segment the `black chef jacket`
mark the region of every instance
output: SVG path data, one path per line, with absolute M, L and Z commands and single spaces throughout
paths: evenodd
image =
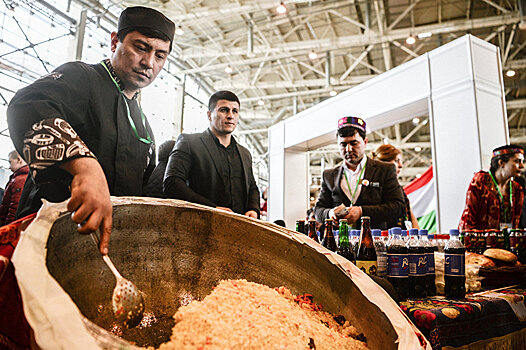
M 111 79 L 109 74 L 101 64 L 91 65 L 79 62 L 70 62 L 59 67 L 52 73 L 36 81 L 32 84 L 18 91 L 11 101 L 7 111 L 10 134 L 17 151 L 22 155 L 24 148 L 24 135 L 40 121 L 52 118 L 60 118 L 68 122 L 81 139 L 98 160 L 105 174 L 111 195 L 120 196 L 133 196 L 142 195 L 144 186 L 155 165 L 155 143 L 147 144 L 138 140 L 129 121 L 124 97 Z M 69 186 L 72 176 L 57 166 L 59 162 L 42 170 L 32 170 L 28 176 L 20 202 L 17 217 L 22 217 L 40 209 L 42 197 L 53 202 L 63 201 L 70 197 Z M 128 101 L 131 116 L 134 121 L 138 135 L 145 138 L 146 131 L 142 121 L 138 103 L 136 97 Z M 153 140 L 153 133 L 147 121 L 144 122 L 146 127 Z

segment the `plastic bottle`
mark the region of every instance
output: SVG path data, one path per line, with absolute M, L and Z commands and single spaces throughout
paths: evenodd
M 435 243 L 430 241 L 428 237 L 428 231 L 424 229 L 419 230 L 420 241 L 422 241 L 425 248 L 427 269 L 426 276 L 426 292 L 427 296 L 431 296 L 436 295 L 435 272 L 434 252 L 438 249 Z
M 388 262 L 387 277 L 388 281 L 392 284 L 397 293 L 400 300 L 407 300 L 409 283 L 409 273 L 408 250 L 401 236 L 401 230 L 399 227 L 395 227 L 390 230 L 392 237 L 387 248 L 387 256 Z
M 360 230 L 352 229 L 350 235 L 350 240 L 351 248 L 354 253 L 355 257 L 357 252 L 358 246 Z
M 382 230 L 381 233 L 382 240 L 385 242 L 383 243 L 387 245 L 389 238 L 388 230 Z
M 457 229 L 450 229 L 450 238 L 444 249 L 445 257 L 445 273 L 444 277 L 445 281 L 445 295 L 449 298 L 465 298 L 466 289 L 465 288 L 465 248 L 458 238 L 459 232 Z
M 408 232 L 410 237 L 407 243 L 409 263 L 409 297 L 422 298 L 426 297 L 426 276 L 427 270 L 425 245 L 424 247 L 423 242 L 418 239 L 418 229 L 410 229 Z
M 387 253 L 385 244 L 381 235 L 381 230 L 377 229 L 373 229 L 372 232 L 374 246 L 376 251 L 377 259 L 377 265 L 378 269 L 377 274 L 380 277 L 387 277 Z

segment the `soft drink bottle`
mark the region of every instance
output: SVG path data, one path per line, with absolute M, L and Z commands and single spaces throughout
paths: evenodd
M 425 247 L 422 242 L 418 239 L 418 229 L 410 229 L 408 232 L 410 237 L 407 243 L 409 263 L 409 297 L 422 298 L 426 297 L 426 276 L 427 272 L 426 255 Z
M 386 277 L 387 273 L 387 256 L 386 247 L 384 242 L 381 236 L 381 230 L 377 229 L 373 229 L 372 232 L 374 246 L 376 251 L 377 259 L 377 265 L 378 269 L 377 274 L 380 277 Z
M 387 273 L 387 279 L 392 284 L 398 295 L 400 300 L 407 300 L 409 283 L 409 273 L 408 250 L 401 236 L 401 230 L 399 227 L 395 227 L 390 230 L 392 237 L 387 248 L 387 264 L 388 268 Z
M 438 250 L 438 248 L 435 243 L 436 242 L 431 242 L 428 238 L 428 231 L 422 228 L 419 232 L 420 240 L 424 243 L 426 254 L 427 271 L 426 274 L 426 286 L 427 296 L 431 296 L 436 295 L 435 272 L 434 252 Z
M 459 232 L 457 229 L 450 229 L 450 238 L 444 249 L 445 257 L 445 272 L 444 276 L 445 280 L 445 295 L 449 298 L 464 298 L 466 293 L 465 284 L 465 248 L 458 238 Z

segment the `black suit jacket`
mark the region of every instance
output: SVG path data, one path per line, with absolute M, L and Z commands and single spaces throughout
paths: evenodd
M 181 134 L 178 138 L 174 147 L 169 157 L 163 183 L 164 194 L 170 198 L 174 198 L 215 207 L 219 205 L 225 197 L 225 187 L 221 170 L 223 165 L 220 161 L 220 155 L 214 140 L 214 136 L 208 128 L 207 130 L 201 133 L 193 134 Z M 259 191 L 255 182 L 252 170 L 252 159 L 249 151 L 238 143 L 236 144 L 242 163 L 246 188 L 245 209 L 243 213 L 250 210 L 254 210 L 259 214 Z
M 394 225 L 403 212 L 404 208 L 404 199 L 400 185 L 397 179 L 396 170 L 394 164 L 384 162 L 368 158 L 365 169 L 363 179 L 368 181 L 367 187 L 362 183 L 360 194 L 354 206 L 361 206 L 363 216 L 369 216 L 371 219 L 371 228 L 387 229 Z M 343 163 L 335 168 L 324 170 L 321 190 L 314 209 L 317 221 L 322 222 L 328 218 L 330 210 L 343 203 L 347 208 L 351 204 L 350 200 L 341 189 L 340 185 L 343 174 Z M 358 221 L 356 227 L 360 227 Z

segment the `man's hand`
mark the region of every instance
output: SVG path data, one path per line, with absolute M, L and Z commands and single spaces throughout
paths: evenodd
M 353 206 L 348 208 L 349 213 L 348 214 L 345 218 L 347 219 L 350 224 L 354 223 L 358 221 L 362 215 L 362 208 L 358 206 Z
M 223 210 L 229 212 L 233 212 L 232 209 L 226 207 L 222 207 L 218 206 L 215 208 L 218 209 Z
M 108 248 L 112 226 L 112 208 L 109 191 L 105 175 L 98 161 L 93 158 L 84 157 L 71 160 L 60 166 L 74 176 L 71 185 L 71 197 L 66 208 L 73 213 L 72 218 L 79 225 L 78 232 L 86 234 L 93 232 L 99 227 L 101 232 L 99 252 L 104 255 L 108 253 Z
M 252 210 L 247 211 L 244 215 L 245 215 L 245 216 L 257 219 L 258 216 L 256 211 Z

